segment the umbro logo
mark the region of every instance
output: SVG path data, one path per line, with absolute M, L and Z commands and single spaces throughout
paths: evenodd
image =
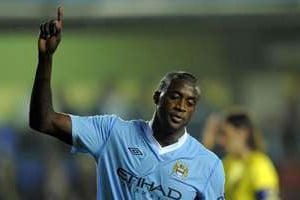
M 142 151 L 140 149 L 133 147 L 128 147 L 128 150 L 134 155 L 143 155 Z

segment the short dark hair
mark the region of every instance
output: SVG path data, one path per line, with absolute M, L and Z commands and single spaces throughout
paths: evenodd
M 170 72 L 165 75 L 161 80 L 159 85 L 158 88 L 159 91 L 164 91 L 169 87 L 170 83 L 174 80 L 183 80 L 187 81 L 191 83 L 195 86 L 195 87 L 197 91 L 199 97 L 200 95 L 200 90 L 197 84 L 198 83 L 198 79 L 192 74 L 188 72 L 182 71 L 173 71 L 175 72 Z
M 236 112 L 232 113 L 228 113 L 225 117 L 225 122 L 226 122 L 232 125 L 237 128 L 244 128 L 248 130 L 249 136 L 247 143 L 249 147 L 253 150 L 263 150 L 263 145 L 260 136 L 259 132 L 256 129 L 249 115 L 245 112 Z

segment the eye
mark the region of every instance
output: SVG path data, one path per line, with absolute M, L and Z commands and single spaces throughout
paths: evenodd
M 195 100 L 189 99 L 191 100 L 187 100 L 187 106 L 191 107 L 194 106 L 195 106 L 196 103 Z
M 171 93 L 169 96 L 170 99 L 174 100 L 180 98 L 180 95 L 176 93 Z

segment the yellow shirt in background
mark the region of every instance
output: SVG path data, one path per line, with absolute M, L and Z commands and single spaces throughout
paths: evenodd
M 225 184 L 225 196 L 227 200 L 279 200 L 278 189 L 278 176 L 276 171 L 271 161 L 268 156 L 263 153 L 257 151 L 253 151 L 246 158 L 242 159 L 235 158 L 232 156 L 226 156 L 223 161 L 225 172 L 226 179 Z

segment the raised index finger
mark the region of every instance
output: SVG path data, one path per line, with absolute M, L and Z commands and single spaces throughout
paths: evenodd
M 59 22 L 62 21 L 63 13 L 62 7 L 60 6 L 59 5 L 57 12 L 57 19 Z

